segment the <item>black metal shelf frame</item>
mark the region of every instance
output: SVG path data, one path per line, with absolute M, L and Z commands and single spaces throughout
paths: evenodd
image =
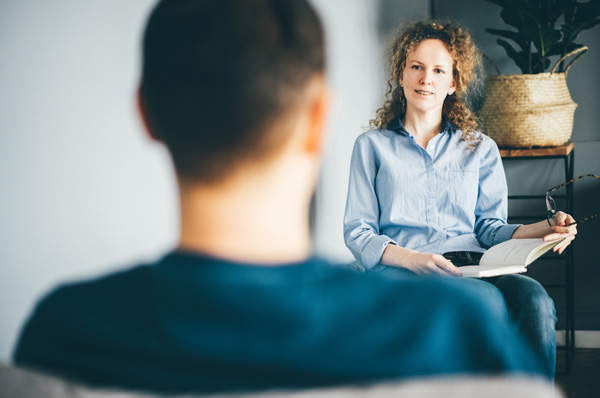
M 565 263 L 565 283 L 558 285 L 543 285 L 547 289 L 565 288 L 565 346 L 561 348 L 566 351 L 566 374 L 570 372 L 575 344 L 575 319 L 574 296 L 574 251 L 573 247 L 574 243 L 572 243 L 566 250 L 565 257 L 545 257 L 545 260 L 563 260 Z M 534 156 L 502 157 L 502 161 L 548 159 L 563 160 L 564 164 L 564 168 L 565 182 L 574 178 L 574 148 L 569 153 L 552 155 Z M 573 188 L 573 183 L 566 186 L 566 195 L 552 196 L 557 199 L 564 199 L 567 212 L 573 214 L 574 199 Z M 517 200 L 544 199 L 546 195 L 508 195 L 509 200 Z M 532 220 L 534 217 L 524 216 L 508 217 L 512 220 Z

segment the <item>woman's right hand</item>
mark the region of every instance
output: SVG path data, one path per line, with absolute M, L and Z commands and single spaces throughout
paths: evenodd
M 401 267 L 405 268 L 417 274 L 424 275 L 456 276 L 460 277 L 462 274 L 459 269 L 452 262 L 441 255 L 437 254 L 425 253 L 400 247 L 392 244 L 388 244 L 382 256 L 381 260 L 381 264 Z

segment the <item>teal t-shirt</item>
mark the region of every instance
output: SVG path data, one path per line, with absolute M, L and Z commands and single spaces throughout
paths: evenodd
M 16 364 L 41 369 L 91 385 L 171 393 L 237 391 L 320 386 L 443 374 L 519 372 L 542 374 L 531 351 L 516 333 L 507 316 L 492 309 L 480 293 L 452 278 L 406 276 L 392 279 L 382 275 L 357 273 L 318 259 L 277 266 L 235 263 L 190 252 L 175 251 L 153 264 L 143 265 L 93 280 L 59 287 L 41 300 L 22 331 L 14 356 Z

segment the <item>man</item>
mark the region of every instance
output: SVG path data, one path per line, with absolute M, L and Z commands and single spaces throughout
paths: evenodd
M 317 176 L 328 96 L 322 27 L 313 9 L 303 0 L 163 0 L 153 10 L 144 35 L 142 80 L 138 100 L 149 135 L 165 143 L 173 159 L 179 186 L 182 230 L 178 247 L 156 263 L 139 266 L 90 281 L 61 286 L 40 302 L 23 330 L 14 357 L 17 364 L 39 368 L 93 385 L 171 392 L 207 392 L 330 385 L 440 374 L 515 372 L 539 373 L 539 367 L 507 321 L 507 314 L 492 308 L 472 292 L 450 279 L 409 277 L 395 280 L 376 275 L 361 275 L 312 257 L 308 223 L 309 204 Z

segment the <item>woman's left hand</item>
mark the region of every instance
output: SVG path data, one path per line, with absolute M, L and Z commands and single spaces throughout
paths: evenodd
M 555 215 L 554 222 L 550 228 L 552 232 L 543 237 L 544 241 L 547 241 L 559 239 L 565 239 L 554 247 L 553 251 L 558 251 L 559 255 L 566 249 L 575 238 L 577 231 L 577 224 L 569 225 L 568 224 L 575 222 L 572 216 L 559 210 Z

